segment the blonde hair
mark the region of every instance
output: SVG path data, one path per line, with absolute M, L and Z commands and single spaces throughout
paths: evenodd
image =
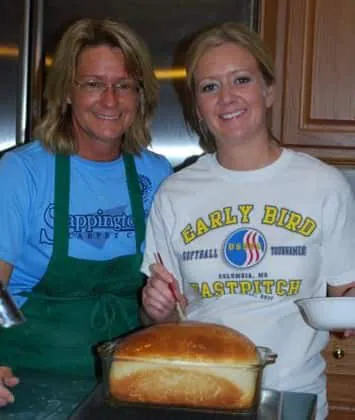
M 255 58 L 267 86 L 272 85 L 275 81 L 272 57 L 259 37 L 258 34 L 250 30 L 244 25 L 232 22 L 228 22 L 217 26 L 212 27 L 199 33 L 194 39 L 187 51 L 186 56 L 186 70 L 187 74 L 186 83 L 186 88 L 185 118 L 188 125 L 199 135 L 201 148 L 208 153 L 216 152 L 216 145 L 214 136 L 210 132 L 205 124 L 201 122 L 196 109 L 197 104 L 194 78 L 194 74 L 199 61 L 207 49 L 218 46 L 227 42 L 235 44 L 248 50 Z
M 149 129 L 152 116 L 157 104 L 158 96 L 158 85 L 153 70 L 151 58 L 147 47 L 137 34 L 124 24 L 109 20 L 82 19 L 71 25 L 64 34 L 57 47 L 52 67 L 49 73 L 45 91 L 45 98 L 47 103 L 46 112 L 42 120 L 35 130 L 35 134 L 47 149 L 54 153 L 73 154 L 77 153 L 77 145 L 73 132 L 71 113 L 71 105 L 66 102 L 74 79 L 78 57 L 84 48 L 105 45 L 118 48 L 122 51 L 128 73 L 140 83 L 139 104 L 136 117 L 132 125 L 123 136 L 122 150 L 132 153 L 138 153 L 150 144 L 151 138 Z

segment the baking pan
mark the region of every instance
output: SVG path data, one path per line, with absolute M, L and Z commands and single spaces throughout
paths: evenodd
M 223 356 L 224 340 L 231 333 L 240 340 L 238 333 L 225 327 L 205 323 L 188 322 L 177 324 L 159 324 L 139 331 L 125 338 L 107 342 L 99 347 L 98 352 L 102 361 L 102 381 L 106 399 L 118 404 L 137 404 L 138 395 L 140 404 L 163 407 L 174 401 L 174 407 L 202 411 L 220 411 L 230 413 L 246 414 L 256 413 L 259 401 L 263 369 L 267 364 L 274 363 L 277 356 L 268 348 L 248 343 L 253 351 L 250 361 L 244 360 L 240 361 L 238 352 L 222 363 L 213 356 L 212 361 L 205 349 L 209 347 L 214 348 L 213 335 L 208 335 L 210 331 L 217 331 L 216 339 L 220 342 L 219 348 Z M 167 342 L 174 348 L 181 346 L 176 355 L 168 353 L 166 359 L 161 350 Z M 206 383 L 188 389 L 187 376 L 190 384 L 199 384 L 202 376 Z M 221 385 L 220 378 L 227 378 L 230 388 Z M 228 347 L 230 352 L 236 350 L 236 343 L 232 343 L 232 347 Z M 183 332 L 184 341 L 176 338 Z M 219 396 L 215 392 L 216 387 L 220 387 Z M 148 381 L 142 380 L 142 371 Z M 247 341 L 247 337 L 242 337 L 242 341 Z M 196 398 L 200 403 L 196 407 Z M 227 394 L 231 388 L 233 393 Z M 210 376 L 211 380 L 206 379 Z
M 76 411 L 70 418 L 70 420 L 89 420 L 93 419 L 108 420 L 158 420 L 256 420 L 281 420 L 282 404 L 281 392 L 269 390 L 262 390 L 260 400 L 259 410 L 258 414 L 247 412 L 227 412 L 180 408 L 158 407 L 134 404 L 117 404 L 114 406 L 104 400 L 104 392 L 100 384 L 89 397 L 80 405 Z
M 260 420 L 281 420 L 282 418 L 283 400 L 282 393 L 274 390 L 267 389 L 263 389 L 261 393 L 260 400 L 259 409 L 257 419 Z

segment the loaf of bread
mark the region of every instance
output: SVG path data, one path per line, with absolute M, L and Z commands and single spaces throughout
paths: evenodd
M 255 345 L 247 337 L 232 329 L 219 325 L 204 323 L 184 322 L 182 323 L 161 324 L 149 327 L 131 335 L 122 340 L 115 350 L 109 374 L 109 384 L 110 396 L 119 401 L 134 402 L 176 406 L 212 408 L 226 410 L 250 408 L 255 400 L 260 369 L 260 357 Z

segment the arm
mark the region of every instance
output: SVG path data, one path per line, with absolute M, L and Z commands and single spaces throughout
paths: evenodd
M 4 406 L 15 401 L 14 396 L 7 387 L 12 387 L 18 384 L 19 379 L 13 375 L 11 369 L 4 366 L 0 366 L 0 407 Z M 6 288 L 6 284 L 7 285 L 13 269 L 13 266 L 8 263 L 4 261 L 0 261 L 0 280 Z
M 27 241 L 28 229 L 31 224 L 30 220 L 31 214 L 31 203 L 35 194 L 35 188 L 33 185 L 33 175 L 29 176 L 29 171 L 25 163 L 13 152 L 9 152 L 0 159 L 0 179 L 4 179 L 7 181 L 0 184 L 0 230 L 1 234 L 0 243 L 0 282 L 2 282 L 6 287 L 13 271 L 13 266 L 23 253 L 24 247 Z
M 323 204 L 323 220 L 324 226 L 321 253 L 322 251 L 322 262 L 320 274 L 322 278 L 326 279 L 327 285 L 328 296 L 332 297 L 351 296 L 355 296 L 353 288 L 355 287 L 355 260 L 353 255 L 355 246 L 355 200 L 349 185 L 344 180 L 339 179 L 337 184 L 335 184 L 332 193 L 327 196 Z
M 0 282 L 6 287 L 11 276 L 13 270 L 13 266 L 10 264 L 4 261 L 0 260 Z
M 333 194 L 329 195 L 324 205 L 324 214 L 325 226 L 323 248 L 323 267 L 322 271 L 323 275 L 327 280 L 327 296 L 332 297 L 355 297 L 355 268 L 353 252 L 355 245 L 355 221 L 354 217 L 355 207 L 354 198 L 349 185 L 346 183 L 338 185 Z M 346 330 L 343 337 L 348 337 L 354 334 L 354 330 Z
M 328 285 L 328 296 L 333 297 L 355 297 L 355 282 L 353 282 L 348 284 L 339 286 L 332 286 Z
M 18 199 L 20 195 L 22 199 L 26 194 L 30 194 L 30 189 L 23 182 L 22 173 L 23 175 L 23 168 L 18 166 L 15 159 L 6 159 L 2 157 L 0 167 L 0 178 L 7 179 L 7 182 L 2 183 L 0 190 L 0 216 L 1 220 L 0 225 L 0 230 L 2 233 L 2 237 L 0 241 L 0 253 L 2 257 L 15 259 L 22 248 L 23 236 L 23 214 L 27 214 L 30 212 L 21 213 L 22 207 L 20 203 L 24 202 Z M 14 395 L 9 389 L 19 384 L 19 379 L 15 376 L 10 368 L 5 366 L 0 366 L 0 408 L 15 401 Z M 7 287 L 13 271 L 13 265 L 3 259 L 0 259 L 0 281 L 4 287 Z
M 143 312 L 146 318 L 142 320 L 147 324 L 157 322 L 166 322 L 178 320 L 175 304 L 175 300 L 169 284 L 176 279 L 181 279 L 178 262 L 171 240 L 173 234 L 170 230 L 174 223 L 175 216 L 168 198 L 164 192 L 160 191 L 156 194 L 148 219 L 146 234 L 146 244 L 142 270 L 148 277 L 146 285 L 143 289 L 142 298 Z M 164 265 L 156 263 L 154 254 L 158 252 L 161 254 Z

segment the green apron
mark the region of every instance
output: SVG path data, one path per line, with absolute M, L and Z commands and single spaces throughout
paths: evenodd
M 62 155 L 56 155 L 54 235 L 53 253 L 46 272 L 42 279 L 32 292 L 25 294 L 28 298 L 22 309 L 27 320 L 24 324 L 7 330 L 3 329 L 0 334 L 0 365 L 8 365 L 16 369 L 28 368 L 61 374 L 87 376 L 93 376 L 95 372 L 94 348 L 97 343 L 122 335 L 140 326 L 139 315 L 139 294 L 144 278 L 140 271 L 142 256 L 139 250 L 145 234 L 144 211 L 133 155 L 125 154 L 123 156 L 129 193 L 136 233 L 136 254 L 118 257 L 110 260 L 96 261 L 73 258 L 68 255 L 69 232 L 70 158 Z

